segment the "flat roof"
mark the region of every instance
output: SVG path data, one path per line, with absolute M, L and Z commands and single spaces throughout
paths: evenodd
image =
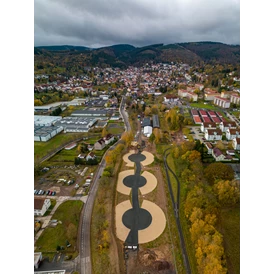
M 42 125 L 51 124 L 57 121 L 62 119 L 62 117 L 60 116 L 54 116 L 38 115 L 34 115 L 34 124 L 37 125 L 37 124 Z
M 208 111 L 208 114 L 212 117 L 216 117 L 216 113 L 213 111 Z
M 62 126 L 36 126 L 35 124 L 34 129 L 34 135 L 37 136 L 46 136 L 57 130 L 61 130 L 62 132 L 63 128 Z
M 159 119 L 158 115 L 153 115 L 152 118 L 153 123 L 153 127 L 160 127 L 159 120 Z
M 191 110 L 192 115 L 194 116 L 198 116 L 198 111 L 196 110 Z
M 207 112 L 203 110 L 199 110 L 200 115 L 203 116 L 208 116 Z
M 193 118 L 196 124 L 197 123 L 202 123 L 202 121 L 199 116 L 193 116 Z
M 56 122 L 55 125 L 60 126 L 61 126 L 65 129 L 76 129 L 87 128 L 93 126 L 98 120 L 97 118 L 91 117 L 65 117 L 61 120 Z
M 208 116 L 206 117 L 203 116 L 202 119 L 204 122 L 211 122 L 211 120 Z
M 212 122 L 219 123 L 221 122 L 221 119 L 218 117 L 212 117 L 210 118 L 214 121 Z

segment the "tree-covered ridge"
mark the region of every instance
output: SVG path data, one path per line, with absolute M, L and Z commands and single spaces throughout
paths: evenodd
M 34 48 L 36 49 L 52 51 L 61 51 L 74 50 L 79 51 L 86 50 L 90 50 L 92 49 L 87 47 L 81 46 L 76 46 L 66 45 L 63 45 L 59 46 L 39 46 Z
M 225 63 L 236 64 L 240 62 L 240 45 L 228 45 L 220 43 L 206 42 L 198 42 L 196 43 L 184 43 L 165 45 L 161 44 L 151 45 L 139 48 L 129 45 L 117 45 L 95 49 L 91 49 L 84 47 L 62 46 L 58 46 L 38 47 L 34 48 L 35 59 L 35 63 L 43 61 L 54 64 L 58 63 L 60 65 L 65 67 L 66 63 L 73 65 L 80 64 L 80 63 L 86 66 L 94 66 L 105 67 L 110 66 L 124 68 L 128 66 L 140 66 L 150 62 L 172 62 L 195 63 Z

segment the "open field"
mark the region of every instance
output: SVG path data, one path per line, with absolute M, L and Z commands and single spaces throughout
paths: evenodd
M 218 111 L 219 109 L 219 108 L 215 106 L 208 103 L 207 104 L 201 103 L 190 103 L 190 105 L 191 107 L 205 109 Z

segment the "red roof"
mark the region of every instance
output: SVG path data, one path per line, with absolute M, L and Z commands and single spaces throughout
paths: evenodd
M 213 111 L 208 111 L 209 116 L 212 117 L 216 117 L 216 113 Z
M 216 113 L 219 117 L 223 117 L 221 113 L 220 112 L 216 112 Z
M 221 119 L 217 117 L 212 117 L 210 118 L 214 121 L 212 122 L 219 123 L 221 122 Z
M 210 119 L 209 117 L 204 117 L 203 115 L 202 120 L 207 123 L 212 121 Z
M 201 116 L 208 116 L 207 112 L 203 110 L 200 110 L 199 112 Z
M 196 110 L 191 110 L 192 115 L 194 116 L 198 116 L 198 111 Z
M 202 122 L 199 116 L 193 116 L 193 118 L 196 124 L 198 123 L 202 123 Z

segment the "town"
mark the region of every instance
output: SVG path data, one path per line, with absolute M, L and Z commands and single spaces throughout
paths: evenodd
M 195 218 L 210 218 L 211 232 L 218 241 L 213 244 L 220 251 L 214 254 L 205 248 L 211 241 L 203 244 L 208 256 L 216 256 L 222 274 L 228 269 L 235 274 L 239 265 L 239 249 L 232 257 L 227 257 L 230 248 L 238 249 L 239 237 L 237 228 L 233 247 L 227 247 L 227 239 L 232 235 L 225 231 L 229 225 L 224 220 L 230 218 L 239 226 L 240 140 L 240 69 L 239 64 L 189 64 L 177 62 L 163 63 L 150 62 L 138 67 L 130 66 L 125 69 L 114 67 L 83 67 L 74 75 L 57 68 L 55 73 L 47 73 L 45 66 L 37 65 L 35 69 L 34 86 L 34 180 L 35 272 L 54 270 L 59 273 L 134 273 L 133 269 L 145 271 L 145 266 L 157 272 L 162 269 L 175 273 L 205 273 L 195 246 L 200 236 L 194 236 Z M 133 235 L 131 205 L 128 196 L 132 192 L 132 210 L 142 210 L 139 233 Z M 200 203 L 191 200 L 198 192 L 206 205 L 204 210 Z M 133 255 L 136 249 L 141 263 L 137 265 Z M 219 228 L 214 223 L 218 215 Z M 231 214 L 225 210 L 232 207 Z M 140 229 L 147 231 L 145 237 Z M 147 256 L 155 259 L 146 260 Z

